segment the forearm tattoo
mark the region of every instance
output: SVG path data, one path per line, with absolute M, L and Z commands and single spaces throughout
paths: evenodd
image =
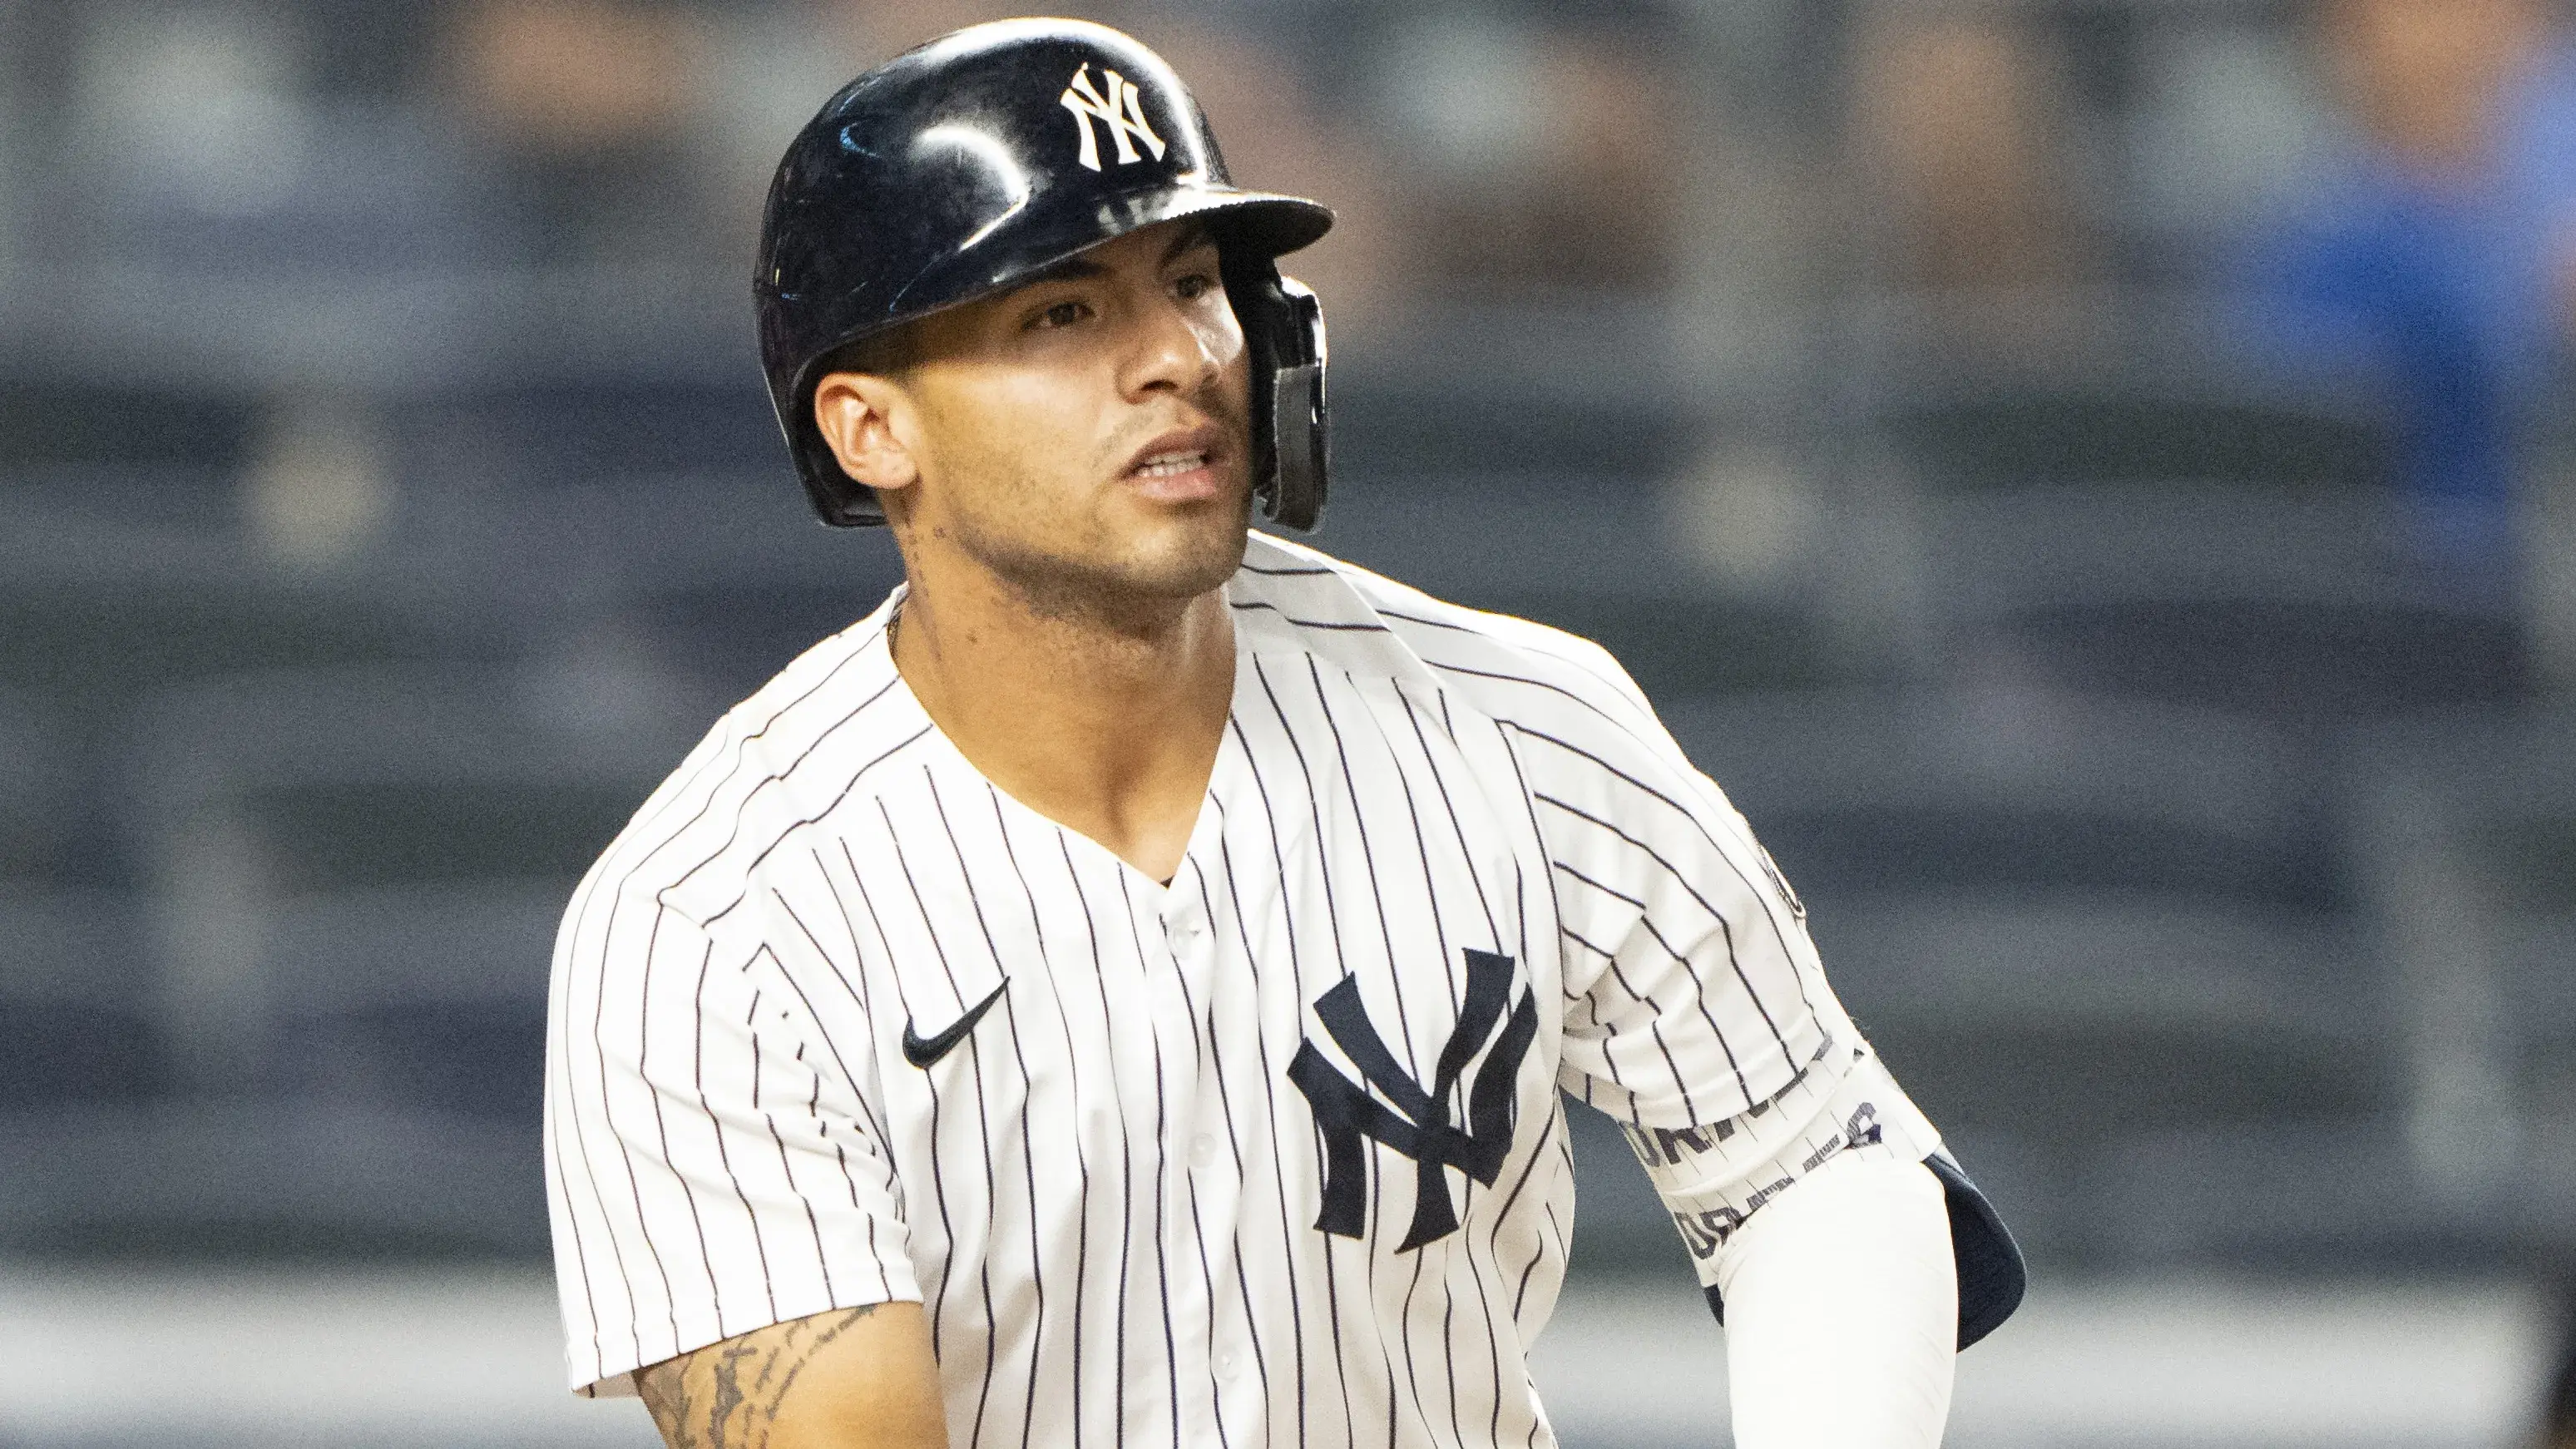
M 669 1449 L 765 1449 L 785 1398 L 810 1358 L 880 1306 L 872 1304 L 792 1321 L 745 1334 L 640 1370 L 634 1377 L 638 1391 Z

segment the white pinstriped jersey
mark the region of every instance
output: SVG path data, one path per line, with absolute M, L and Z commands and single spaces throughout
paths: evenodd
M 547 1102 L 549 1192 L 573 1386 L 626 1393 L 629 1370 L 785 1319 L 890 1299 L 925 1303 L 955 1446 L 1535 1447 L 1554 1442 L 1524 1363 L 1561 1282 L 1575 1203 L 1560 1087 L 1625 1121 L 1704 1265 L 1743 1213 L 1837 1149 L 1923 1154 L 1934 1139 L 1858 1038 L 1825 983 L 1795 899 L 1720 791 L 1690 766 L 1606 652 L 1543 626 L 1462 609 L 1259 533 L 1227 591 L 1238 642 L 1232 712 L 1186 857 L 1167 886 L 998 791 L 933 726 L 890 662 L 884 608 L 801 657 L 711 732 L 597 863 L 570 906 L 555 956 Z

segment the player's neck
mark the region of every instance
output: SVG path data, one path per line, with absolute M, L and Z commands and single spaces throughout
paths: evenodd
M 897 668 L 934 723 L 982 774 L 1023 804 L 1102 845 L 1157 882 L 1173 875 L 1195 824 L 1229 711 L 1235 666 L 1232 621 L 1221 590 L 1110 619 L 1038 608 L 991 582 L 952 575 L 914 578 L 894 627 L 893 654 Z

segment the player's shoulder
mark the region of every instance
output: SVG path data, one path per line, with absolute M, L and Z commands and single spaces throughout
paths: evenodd
M 1255 535 L 1235 603 L 1259 603 L 1262 618 L 1312 620 L 1313 652 L 1323 657 L 1398 656 L 1439 692 L 1452 727 L 1462 716 L 1489 720 L 1508 741 L 1519 790 L 1554 807 L 1538 814 L 1552 849 L 1612 871 L 1636 865 L 1626 854 L 1596 859 L 1608 842 L 1635 830 L 1657 840 L 1667 853 L 1750 836 L 1722 790 L 1690 761 L 1624 668 L 1598 643 L 1534 621 L 1464 607 L 1297 544 Z
M 1480 713 L 1520 728 L 1610 743 L 1629 741 L 1660 751 L 1670 744 L 1643 693 L 1609 651 L 1593 641 L 1537 621 L 1465 607 L 1298 543 L 1256 533 L 1231 595 L 1239 613 L 1255 610 L 1301 632 L 1302 641 L 1324 655 L 1374 657 L 1391 669 L 1416 669 L 1451 698 Z
M 595 863 L 581 893 L 612 890 L 625 902 L 651 901 L 689 916 L 705 913 L 696 907 L 738 894 L 747 870 L 782 819 L 800 818 L 799 799 L 820 791 L 840 797 L 864 791 L 867 780 L 856 764 L 895 751 L 924 722 L 893 667 L 885 628 L 900 591 L 868 617 L 810 647 L 750 695 L 724 713 L 644 802 Z

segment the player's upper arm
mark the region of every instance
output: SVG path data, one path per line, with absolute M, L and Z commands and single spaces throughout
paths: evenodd
M 1562 934 L 1566 1007 L 1564 1086 L 1614 1116 L 1644 1126 L 1672 1128 L 1713 1123 L 1753 1110 L 1817 1064 L 1826 1041 L 1850 1035 L 1808 939 L 1797 900 L 1718 788 L 1662 743 L 1605 718 L 1570 716 L 1514 729 L 1550 866 Z
M 756 937 L 717 938 L 641 889 L 576 900 L 559 943 L 547 1072 L 547 1177 L 573 1387 L 620 1394 L 631 1370 L 790 1319 L 920 1296 L 911 1271 L 903 1191 L 882 1131 L 867 1040 L 850 1029 L 827 1036 L 799 996 L 820 986 L 792 980 Z
M 925 1317 L 917 1303 L 890 1303 L 836 1310 L 756 1330 L 636 1371 L 635 1384 L 665 1442 L 674 1449 L 944 1449 L 946 1441 L 937 1370 Z

